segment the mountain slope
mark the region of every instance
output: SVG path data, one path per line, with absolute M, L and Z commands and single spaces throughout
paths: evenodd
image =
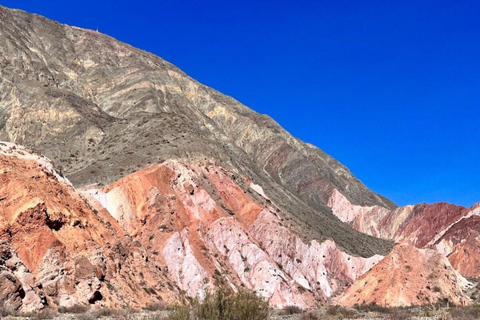
M 256 291 L 277 308 L 292 304 L 305 308 L 326 303 L 390 252 L 393 243 L 360 233 L 340 221 L 326 205 L 331 190 L 341 190 L 352 202 L 394 208 L 392 203 L 370 191 L 343 166 L 320 150 L 294 138 L 268 117 L 256 113 L 234 100 L 198 83 L 167 62 L 96 32 L 62 25 L 39 16 L 0 7 L 0 138 L 33 147 L 50 157 L 75 186 L 82 189 L 83 198 L 60 174 L 44 179 L 35 172 L 43 170 L 24 165 L 21 157 L 32 157 L 30 151 L 5 143 L 10 161 L 5 167 L 16 166 L 22 170 L 4 184 L 5 199 L 2 208 L 0 236 L 8 251 L 0 265 L 8 274 L 6 293 L 0 300 L 23 310 L 89 304 L 117 307 L 123 304 L 138 307 L 157 302 L 177 302 L 187 297 L 202 296 L 221 277 L 235 288 L 245 287 Z M 19 275 L 10 267 L 12 256 L 25 273 Z M 15 188 L 35 191 L 12 194 Z M 45 158 L 39 156 L 48 167 L 53 167 Z M 77 276 L 77 264 L 83 268 Z
M 235 288 L 245 287 L 256 291 L 277 308 L 292 304 L 306 308 L 329 302 L 345 288 L 342 303 L 389 301 L 388 305 L 423 304 L 443 297 L 437 292 L 424 292 L 423 286 L 437 285 L 446 297 L 457 303 L 469 303 L 462 291 L 469 285 L 451 266 L 442 254 L 448 255 L 453 267 L 467 276 L 478 277 L 478 210 L 444 204 L 406 206 L 399 209 L 391 202 L 367 189 L 348 169 L 320 150 L 293 137 L 270 118 L 256 113 L 235 100 L 199 83 L 168 62 L 97 32 L 63 25 L 39 16 L 0 7 L 0 139 L 30 146 L 48 155 L 82 193 L 82 197 L 43 157 L 11 144 L 3 144 L 0 207 L 0 290 L 0 301 L 24 310 L 79 304 L 92 304 L 118 307 L 123 304 L 139 307 L 157 301 L 176 302 L 188 297 L 201 296 L 221 277 Z M 372 285 L 410 277 L 410 267 L 417 274 L 431 273 L 432 279 L 405 282 L 404 299 L 395 299 L 402 288 L 399 282 L 388 287 Z M 435 249 L 442 253 L 400 245 L 392 251 L 392 240 Z M 409 260 L 416 263 L 412 266 L 404 264 Z
M 480 253 L 479 248 L 480 240 L 480 203 L 468 208 L 447 203 L 423 204 L 411 205 L 390 210 L 379 206 L 364 206 L 354 205 L 335 189 L 328 203 L 334 214 L 357 230 L 381 238 L 388 239 L 398 242 L 411 244 L 419 248 L 428 248 L 435 249 L 442 254 L 448 257 L 454 268 L 466 277 L 480 279 Z
M 36 148 L 53 160 L 77 187 L 94 183 L 107 184 L 147 166 L 171 159 L 194 161 L 215 160 L 245 176 L 264 188 L 265 192 L 279 208 L 279 214 L 286 219 L 292 219 L 300 228 L 307 239 L 332 239 L 344 250 L 355 255 L 368 256 L 388 253 L 392 247 L 391 243 L 365 236 L 342 224 L 326 206 L 331 190 L 338 190 L 354 203 L 394 208 L 392 203 L 370 191 L 343 166 L 320 150 L 294 138 L 268 117 L 256 113 L 232 99 L 196 82 L 177 68 L 158 57 L 134 48 L 97 32 L 62 25 L 39 16 L 1 7 L 0 12 L 0 46 L 2 54 L 0 64 L 0 138 Z
M 26 311 L 52 307 L 96 304 L 108 307 L 120 307 L 126 305 L 141 307 L 153 303 L 178 301 L 180 294 L 175 289 L 167 290 L 163 287 L 170 281 L 153 263 L 149 252 L 138 246 L 134 242 L 105 210 L 96 211 L 80 196 L 68 182 L 58 175 L 49 161 L 44 157 L 12 144 L 0 143 L 0 282 L 1 286 L 0 303 L 8 309 Z
M 464 305 L 471 303 L 470 298 L 466 296 L 465 291 L 473 285 L 453 269 L 448 260 L 442 255 L 434 250 L 424 249 L 418 249 L 410 245 L 400 244 L 384 259 L 349 287 L 338 300 L 339 304 L 349 306 L 365 304 L 374 304 L 389 307 L 407 307 L 413 305 L 429 305 L 447 299 L 451 304 Z
M 276 307 L 295 305 L 305 308 L 326 302 L 346 285 L 351 283 L 380 260 L 381 255 L 369 258 L 353 257 L 343 252 L 330 240 L 303 241 L 294 223 L 279 217 L 275 205 L 263 192 L 262 188 L 232 171 L 212 162 L 186 163 L 170 160 L 160 165 L 155 165 L 127 176 L 102 189 L 88 189 L 83 191 L 107 209 L 129 234 L 155 256 L 155 264 L 168 269 L 170 279 L 176 279 L 177 285 L 193 298 L 207 288 L 213 288 L 217 276 L 225 277 L 233 286 L 244 287 L 256 291 Z

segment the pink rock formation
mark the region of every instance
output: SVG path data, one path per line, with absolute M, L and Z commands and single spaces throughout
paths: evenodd
M 473 206 L 468 210 L 467 214 L 444 230 L 439 238 L 435 241 L 434 246 L 438 251 L 448 256 L 450 261 L 456 270 L 466 277 L 476 278 L 480 278 L 480 203 Z
M 156 301 L 175 302 L 187 297 L 203 296 L 208 289 L 214 289 L 220 277 L 235 288 L 243 287 L 254 290 L 276 307 L 295 305 L 305 308 L 328 302 L 350 286 L 338 301 L 347 305 L 372 302 L 396 305 L 389 297 L 394 294 L 402 294 L 397 305 L 420 304 L 448 297 L 453 303 L 469 303 L 460 291 L 470 284 L 456 273 L 443 255 L 399 245 L 388 257 L 375 256 L 370 258 L 353 257 L 340 250 L 331 239 L 304 241 L 293 223 L 279 217 L 274 205 L 261 187 L 218 164 L 210 162 L 184 163 L 173 160 L 138 171 L 100 190 L 92 187 L 83 191 L 84 197 L 77 193 L 68 181 L 59 176 L 46 158 L 10 144 L 1 144 L 0 156 L 0 260 L 5 267 L 0 272 L 0 300 L 12 308 L 26 311 L 51 306 L 71 306 L 77 304 L 94 304 L 113 307 L 125 304 L 143 306 Z M 467 229 L 464 224 L 471 226 L 478 221 L 477 207 L 462 215 L 454 211 L 453 218 L 433 220 L 432 225 L 446 227 L 441 234 L 425 236 L 418 233 L 426 228 L 420 217 L 434 217 L 435 209 L 448 211 L 449 206 L 439 206 L 397 209 L 394 214 L 386 209 L 350 206 L 338 193 L 331 201 L 334 210 L 350 209 L 343 217 L 346 221 L 360 221 L 359 217 L 383 213 L 382 224 L 389 219 L 406 231 L 415 223 L 413 243 L 429 245 L 444 249 L 459 270 L 471 274 L 478 270 L 478 262 L 473 257 L 463 270 L 469 252 L 477 251 L 477 228 Z M 361 292 L 369 296 L 359 296 L 355 288 L 368 285 L 369 279 L 377 286 Z M 417 274 L 420 278 L 411 283 L 399 280 Z M 390 229 L 377 226 L 375 230 L 387 235 Z M 377 289 L 379 283 L 390 283 L 385 287 Z
M 391 210 L 378 206 L 364 207 L 351 204 L 347 198 L 334 189 L 328 203 L 334 214 L 338 216 L 341 220 L 352 225 L 356 230 L 378 237 L 408 243 L 420 248 L 425 247 L 437 240 L 446 229 L 463 217 L 469 213 L 466 208 L 445 203 L 411 205 Z
M 263 205 L 252 196 L 248 185 L 261 197 L 268 199 L 260 186 L 254 185 L 246 178 L 242 179 L 237 174 L 211 162 L 185 164 L 175 161 L 169 161 L 163 164 L 152 166 L 125 177 L 101 190 L 92 189 L 85 191 L 97 199 L 128 232 L 153 254 L 156 264 L 168 271 L 168 276 L 189 296 L 202 295 L 206 289 L 214 287 L 216 277 L 222 275 L 232 286 L 252 289 L 269 300 L 273 306 L 297 305 L 304 308 L 321 303 L 353 281 L 380 260 L 381 256 L 369 258 L 352 257 L 338 249 L 332 240 L 304 243 L 290 225 L 285 225 L 278 217 L 273 207 Z
M 426 249 L 418 249 L 408 244 L 400 244 L 395 247 L 393 251 L 369 271 L 361 277 L 336 300 L 340 305 L 351 306 L 358 304 L 375 304 L 390 307 L 431 304 L 447 298 L 452 304 L 463 305 L 472 303 L 464 293 L 465 289 L 473 285 L 453 269 L 446 257 L 434 250 Z
M 448 257 L 454 268 L 466 277 L 480 278 L 479 238 L 480 232 L 480 204 L 475 205 L 470 209 L 445 203 L 423 204 L 402 207 L 392 210 L 377 206 L 365 207 L 351 204 L 345 196 L 334 190 L 327 204 L 332 208 L 333 213 L 343 221 L 350 224 L 357 230 L 374 236 L 392 240 L 403 243 L 408 243 L 420 248 L 432 248 Z

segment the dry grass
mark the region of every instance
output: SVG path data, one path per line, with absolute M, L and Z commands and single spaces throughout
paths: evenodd
M 479 303 L 474 305 L 461 307 L 454 307 L 450 309 L 450 316 L 454 319 L 463 320 L 480 319 L 480 307 Z
M 320 320 L 319 316 L 312 312 L 306 312 L 308 313 L 304 313 L 300 319 L 303 320 Z
M 288 315 L 299 314 L 303 312 L 303 309 L 302 309 L 297 306 L 293 305 L 291 305 L 284 307 L 282 310 L 282 314 L 284 315 Z
M 326 314 L 332 316 L 340 315 L 343 317 L 347 318 L 351 318 L 355 317 L 356 313 L 354 310 L 336 305 L 337 306 L 329 306 L 326 311 Z

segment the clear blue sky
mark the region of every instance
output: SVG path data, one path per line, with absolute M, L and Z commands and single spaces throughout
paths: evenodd
M 480 201 L 480 5 L 479 1 L 245 1 L 181 1 L 175 0 L 153 1 L 91 1 L 17 1 L 0 0 L 1 4 L 41 14 L 67 24 L 94 29 L 156 54 L 178 66 L 194 78 L 235 98 L 257 111 L 268 114 L 294 135 L 323 149 L 347 166 L 369 187 L 401 205 L 412 203 L 446 201 L 467 206 Z

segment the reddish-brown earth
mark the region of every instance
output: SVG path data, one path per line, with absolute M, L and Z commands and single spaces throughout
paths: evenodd
M 134 243 L 124 232 L 115 220 L 105 210 L 97 211 L 91 208 L 69 183 L 57 174 L 47 159 L 11 144 L 0 143 L 0 300 L 7 308 L 25 311 L 42 308 L 48 305 L 54 307 L 59 306 L 70 307 L 77 304 L 96 304 L 111 307 L 118 307 L 128 304 L 137 307 L 164 300 L 174 301 L 175 294 L 174 290 L 167 291 L 161 286 L 168 281 L 155 267 L 152 263 L 148 263 L 150 254 Z
M 202 295 L 206 289 L 213 288 L 217 277 L 221 276 L 235 287 L 245 287 L 256 291 L 275 306 L 297 305 L 304 308 L 327 302 L 331 296 L 353 281 L 380 260 L 381 256 L 369 258 L 353 257 L 339 250 L 332 240 L 303 242 L 292 224 L 278 217 L 274 205 L 260 187 L 243 177 L 212 162 L 186 164 L 176 161 L 168 161 L 162 164 L 152 166 L 125 177 L 101 190 L 90 188 L 83 191 L 106 208 L 134 239 L 139 241 L 152 254 L 156 264 L 167 270 L 169 278 L 189 296 Z
M 480 204 L 477 204 L 468 210 L 467 214 L 443 232 L 441 237 L 434 243 L 435 248 L 440 252 L 447 255 L 454 268 L 459 271 L 462 275 L 472 278 L 480 278 Z
M 421 204 L 402 207 L 392 210 L 377 206 L 365 207 L 352 204 L 342 195 L 338 191 L 334 191 L 329 201 L 332 211 L 343 221 L 350 224 L 357 230 L 378 237 L 394 240 L 401 243 L 408 243 L 420 248 L 432 248 L 447 256 L 456 270 L 460 271 L 465 277 L 480 278 L 479 244 L 480 226 L 480 205 L 478 204 L 469 209 L 447 203 Z
M 468 213 L 467 208 L 446 203 L 425 204 L 411 205 L 390 210 L 383 207 L 377 206 L 365 207 L 351 204 L 342 194 L 335 190 L 332 194 L 328 204 L 334 213 L 343 221 L 350 224 L 356 229 L 362 232 L 370 234 L 374 236 L 411 244 L 421 248 L 425 247 L 434 242 L 441 236 L 442 232 Z
M 94 31 L 66 26 L 39 16 L 0 7 L 0 139 L 34 146 L 52 158 L 79 187 L 91 184 L 80 196 L 66 180 L 56 174 L 47 159 L 11 145 L 1 146 L 0 225 L 0 301 L 12 308 L 25 310 L 90 303 L 114 307 L 124 304 L 139 307 L 157 301 L 174 302 L 188 296 L 202 296 L 220 277 L 235 287 L 244 287 L 255 290 L 277 307 L 293 304 L 305 307 L 327 302 L 368 270 L 391 250 L 393 243 L 364 235 L 341 223 L 339 219 L 372 236 L 435 249 L 449 258 L 455 268 L 467 276 L 478 277 L 478 208 L 467 209 L 446 204 L 406 206 L 401 208 L 369 190 L 345 167 L 320 150 L 293 137 L 267 116 L 258 114 L 233 99 L 195 81 L 166 61 Z M 440 256 L 406 248 L 392 257 L 408 256 L 420 273 L 434 262 L 445 262 Z M 426 299 L 416 297 L 424 288 L 408 284 L 402 304 L 425 303 Z M 441 277 L 437 284 L 453 301 L 463 302 L 457 292 L 458 287 Z M 391 276 L 403 276 L 386 259 L 381 262 Z M 377 301 L 390 299 L 388 287 L 374 293 Z M 374 279 L 385 275 L 369 273 Z M 338 218 L 330 214 L 327 204 Z M 447 264 L 447 275 L 453 277 Z
M 396 245 L 394 250 L 368 272 L 361 277 L 350 287 L 344 293 L 337 301 L 340 305 L 351 306 L 358 304 L 374 304 L 391 307 L 432 304 L 447 299 L 453 304 L 465 305 L 470 303 L 470 299 L 465 295 L 464 291 L 473 285 L 455 271 L 446 257 L 434 250 L 428 249 L 418 249 L 413 246 L 405 244 Z
M 276 307 L 295 305 L 305 308 L 331 302 L 332 298 L 344 305 L 372 303 L 394 306 L 431 303 L 446 298 L 457 305 L 470 302 L 461 291 L 471 285 L 454 270 L 444 256 L 432 250 L 419 250 L 409 245 L 399 245 L 386 257 L 376 256 L 369 258 L 354 257 L 342 251 L 330 239 L 305 241 L 293 224 L 279 216 L 275 205 L 259 185 L 215 162 L 184 163 L 172 160 L 140 170 L 100 189 L 93 186 L 84 189 L 81 195 L 63 178 L 57 174 L 46 158 L 11 144 L 0 144 L 0 224 L 1 272 L 0 299 L 11 308 L 25 310 L 40 309 L 46 306 L 72 306 L 76 304 L 91 304 L 116 307 L 126 304 L 140 307 L 155 302 L 173 303 L 187 297 L 202 297 L 207 290 L 214 289 L 218 280 L 226 281 L 235 288 L 244 287 L 255 291 Z M 446 226 L 447 232 L 431 237 L 415 237 L 416 244 L 436 240 L 434 245 L 447 251 L 453 264 L 462 272 L 472 274 L 478 270 L 477 208 L 452 223 L 446 219 L 433 219 L 431 224 Z M 425 230 L 425 224 L 418 218 L 423 214 L 433 218 L 435 209 L 448 211 L 448 206 L 442 204 L 421 210 L 408 209 L 409 214 L 403 221 L 417 221 L 418 230 Z M 407 231 L 410 224 L 400 223 Z M 466 259 L 471 262 L 464 268 Z
M 417 253 L 425 254 L 426 251 L 418 250 L 405 246 L 397 246 L 394 251 L 344 293 L 339 301 L 345 305 L 352 305 L 356 303 L 370 303 L 385 304 L 389 306 L 402 306 L 414 304 L 426 304 L 445 298 L 449 299 L 451 303 L 465 303 L 465 295 L 460 294 L 464 285 L 449 287 L 445 285 L 455 276 L 448 273 L 443 274 L 446 278 L 438 277 L 427 280 L 436 279 L 437 283 L 432 286 L 431 281 L 426 282 L 424 269 L 435 268 L 439 264 L 442 256 L 449 260 L 446 270 L 452 268 L 464 276 L 470 278 L 480 278 L 480 205 L 476 205 L 469 209 L 445 203 L 411 205 L 390 210 L 379 206 L 368 207 L 351 204 L 342 194 L 334 190 L 328 203 L 334 213 L 343 221 L 360 231 L 374 236 L 412 245 L 418 248 L 429 248 L 438 254 L 429 253 L 435 260 L 422 258 Z M 437 292 L 425 289 L 427 285 L 431 289 L 435 287 Z M 405 256 L 403 262 L 395 257 Z M 424 276 L 418 278 L 419 273 Z

